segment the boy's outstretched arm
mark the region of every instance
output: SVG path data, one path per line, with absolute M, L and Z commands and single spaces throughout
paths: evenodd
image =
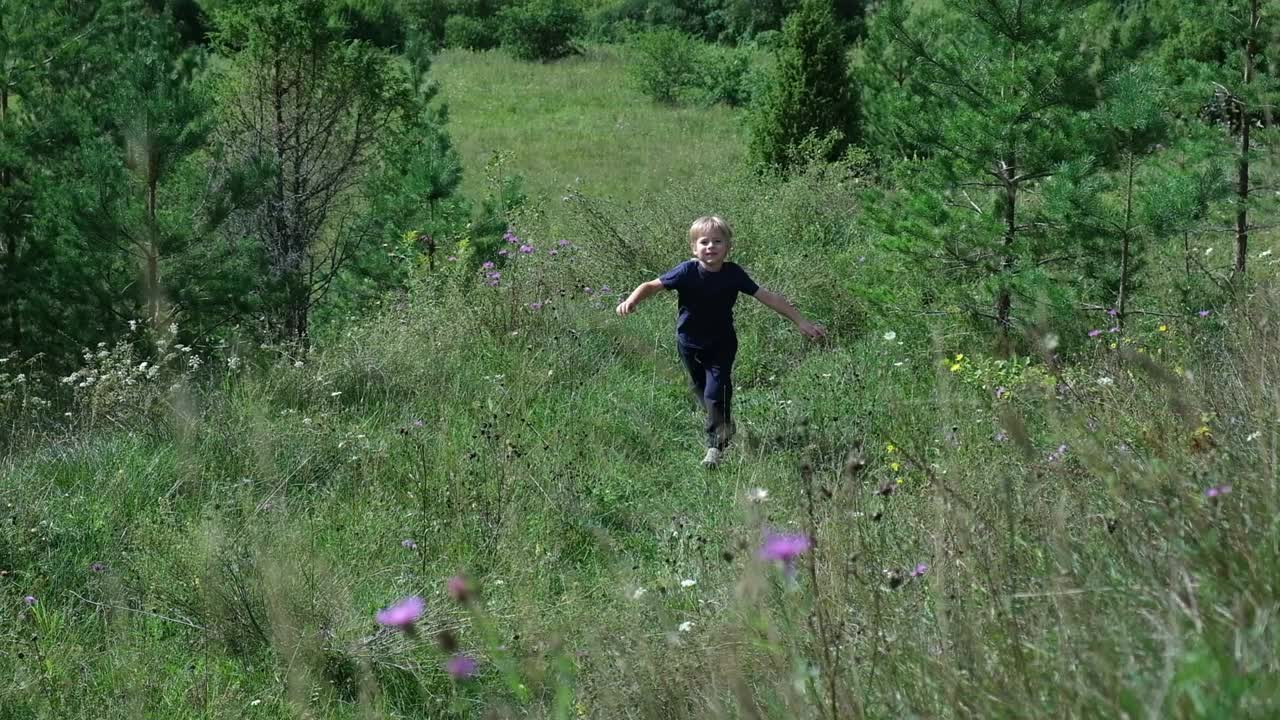
M 753 297 L 793 322 L 802 334 L 813 339 L 825 337 L 826 331 L 822 326 L 811 323 L 783 296 L 761 287 Z
M 616 311 L 619 316 L 624 316 L 632 312 L 641 301 L 666 289 L 660 280 L 656 279 L 641 284 L 623 301 L 616 307 Z

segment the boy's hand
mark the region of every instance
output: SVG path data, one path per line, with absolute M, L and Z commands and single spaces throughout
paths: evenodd
M 636 302 L 630 298 L 627 299 L 618 304 L 616 308 L 616 313 L 620 316 L 624 316 L 632 312 L 636 306 Z
M 812 339 L 818 339 L 826 336 L 826 331 L 824 327 L 812 323 L 802 319 L 796 323 L 797 327 L 802 334 Z

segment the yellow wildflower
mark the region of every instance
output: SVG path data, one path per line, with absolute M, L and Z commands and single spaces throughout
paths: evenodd
M 891 462 L 889 466 L 892 471 L 897 472 L 900 468 L 900 464 L 897 462 Z
M 1167 332 L 1168 328 L 1167 324 L 1162 324 L 1156 329 L 1160 332 Z

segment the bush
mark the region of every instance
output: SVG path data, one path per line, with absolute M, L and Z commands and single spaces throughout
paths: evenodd
M 485 21 L 464 15 L 453 15 L 448 17 L 444 25 L 444 43 L 446 47 L 473 50 L 484 50 L 496 47 L 498 43 L 496 35 Z
M 778 61 L 770 81 L 753 112 L 750 154 L 756 165 L 786 172 L 799 163 L 804 155 L 803 146 L 814 141 L 826 144 L 825 159 L 837 159 L 849 146 L 860 143 L 859 101 L 850 77 L 845 52 L 845 44 L 829 2 L 821 0 L 804 0 L 803 4 L 785 23 L 782 46 L 777 50 Z
M 502 46 L 518 59 L 543 61 L 556 59 L 577 52 L 572 39 L 579 34 L 583 24 L 583 16 L 580 10 L 567 0 L 533 0 L 523 4 L 506 8 L 499 13 Z
M 661 103 L 674 104 L 690 95 L 700 85 L 699 67 L 704 55 L 703 45 L 694 38 L 677 30 L 663 29 L 635 34 L 630 40 L 631 58 L 628 71 L 633 81 L 641 92 Z
M 699 81 L 704 101 L 710 104 L 722 102 L 733 107 L 744 106 L 750 103 L 752 92 L 751 71 L 752 69 L 750 51 L 744 49 L 712 46 L 703 51 Z

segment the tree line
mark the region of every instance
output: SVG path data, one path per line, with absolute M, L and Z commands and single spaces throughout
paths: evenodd
M 1044 312 L 1088 308 L 1110 311 L 1117 328 L 1145 306 L 1144 284 L 1159 276 L 1187 302 L 1239 290 L 1247 278 L 1252 239 L 1269 227 L 1271 111 L 1275 96 L 1276 0 L 1227 0 L 1207 4 L 1164 0 L 779 0 L 764 3 L 739 0 L 55 0 L 0 0 L 0 353 L 68 355 L 113 338 L 130 320 L 206 339 L 237 332 L 269 340 L 308 341 L 317 314 L 355 307 L 408 280 L 419 259 L 432 264 L 441 239 L 473 219 L 475 231 L 502 233 L 502 201 L 473 205 L 456 193 L 462 169 L 430 78 L 431 55 L 443 46 L 502 47 L 522 58 L 547 61 L 591 41 L 624 40 L 641 89 L 661 102 L 683 103 L 682 83 L 703 86 L 702 98 L 746 106 L 751 131 L 749 155 L 756 172 L 786 175 L 813 161 L 847 161 L 864 177 L 865 225 L 908 266 L 938 280 L 919 290 L 921 302 L 1006 332 Z M 1216 234 L 1231 238 L 1227 265 L 1192 250 L 1198 239 Z M 768 72 L 748 72 L 764 56 Z

